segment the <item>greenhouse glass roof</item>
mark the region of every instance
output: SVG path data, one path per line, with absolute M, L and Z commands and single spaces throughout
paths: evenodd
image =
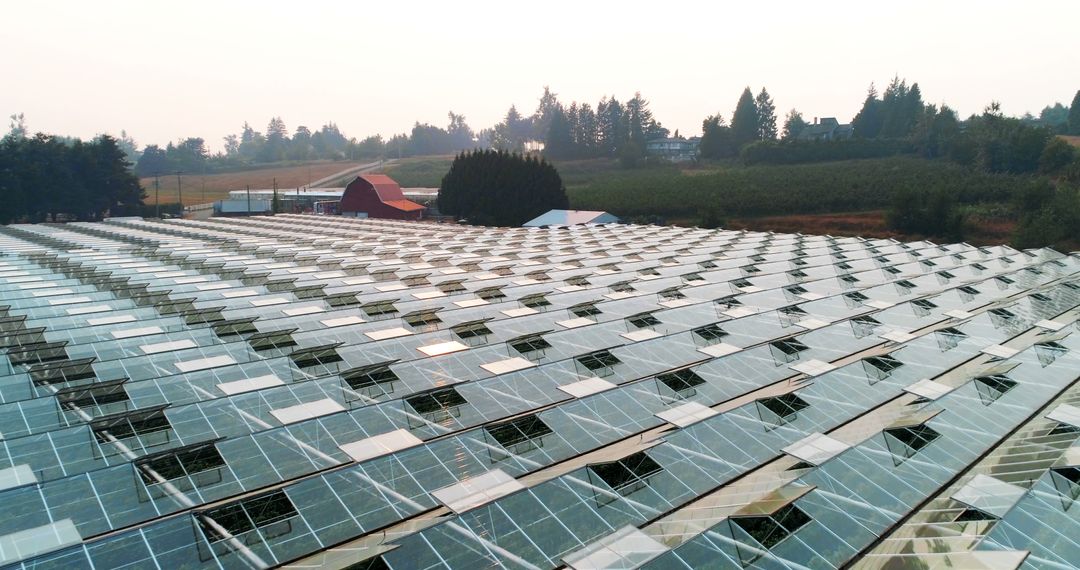
M 549 228 L 495 228 L 280 214 L 275 217 L 164 221 L 120 217 L 100 222 L 0 227 L 0 473 L 0 566 L 16 568 L 467 568 L 936 567 L 973 568 L 1066 568 L 1080 560 L 1080 344 L 1080 256 L 1039 249 L 614 224 Z

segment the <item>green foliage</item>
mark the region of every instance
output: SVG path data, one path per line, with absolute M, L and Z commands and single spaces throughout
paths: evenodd
M 721 206 L 728 216 L 741 217 L 877 210 L 889 207 L 895 195 L 903 189 L 948 188 L 959 204 L 1008 202 L 1017 186 L 1031 183 L 1030 178 L 977 172 L 949 162 L 902 157 L 826 163 L 791 165 L 767 165 L 729 168 L 712 173 L 685 173 L 667 170 L 649 170 L 626 173 L 613 172 L 571 192 L 572 206 L 578 209 L 604 210 L 623 217 L 654 215 L 670 218 L 695 219 L 710 208 Z
M 1060 172 L 1072 162 L 1077 154 L 1074 148 L 1066 141 L 1057 137 L 1055 137 L 1047 143 L 1042 152 L 1039 159 L 1039 172 L 1046 174 L 1054 174 Z
M 952 241 L 962 240 L 964 218 L 957 204 L 957 197 L 952 190 L 940 184 L 929 188 L 917 188 L 910 186 L 904 186 L 898 189 L 893 196 L 892 203 L 886 214 L 886 222 L 889 227 L 906 233 L 940 237 Z
M 424 187 L 431 188 L 438 187 L 442 179 L 450 169 L 452 158 L 410 158 L 390 165 L 386 170 L 386 174 L 390 176 L 403 188 L 418 187 Z
M 728 158 L 736 155 L 736 150 L 732 130 L 728 127 L 720 113 L 704 119 L 702 129 L 703 135 L 699 145 L 699 152 L 702 158 L 715 159 Z
M 1067 124 L 1068 134 L 1080 136 L 1080 90 L 1078 90 L 1071 103 L 1068 114 Z
M 87 220 L 99 219 L 107 214 L 120 215 L 141 204 L 144 194 L 117 139 L 103 135 L 89 142 L 77 140 L 69 142 L 57 137 L 40 133 L 32 137 L 7 136 L 0 141 L 0 196 L 0 224 L 23 220 L 33 222 L 55 220 L 59 214 L 68 219 Z
M 791 109 L 785 118 L 781 140 L 787 142 L 794 141 L 801 131 L 808 126 L 801 113 L 795 109 Z
M 733 115 L 731 127 L 735 149 L 739 149 L 743 146 L 759 139 L 760 129 L 760 120 L 755 99 L 749 87 L 746 87 L 740 97 Z
M 767 90 L 763 87 L 761 91 L 755 100 L 755 104 L 758 117 L 759 128 L 758 129 L 758 138 L 762 141 L 775 141 L 777 138 L 777 130 L 775 110 L 775 106 Z
M 891 139 L 877 139 L 875 140 L 842 140 L 813 142 L 783 142 L 779 143 L 762 141 L 745 146 L 740 153 L 740 158 L 746 165 L 769 164 L 791 164 L 872 158 L 879 158 L 912 152 L 912 145 L 906 141 Z
M 552 165 L 545 160 L 495 150 L 477 150 L 458 155 L 441 183 L 438 198 L 439 209 L 443 213 L 466 219 L 471 223 L 481 225 L 517 226 L 551 209 L 566 209 L 568 205 L 565 189 L 558 173 Z
M 1069 185 L 1060 184 L 1048 194 L 1043 193 L 1043 203 L 1037 203 L 1030 200 L 1024 205 L 1029 209 L 1022 213 L 1013 238 L 1013 245 L 1022 248 L 1052 246 L 1065 251 L 1075 248 L 1080 231 L 1080 188 Z
M 724 214 L 723 209 L 719 204 L 713 204 L 703 208 L 699 212 L 699 220 L 696 226 L 707 229 L 714 229 L 723 227 L 726 222 L 726 218 Z

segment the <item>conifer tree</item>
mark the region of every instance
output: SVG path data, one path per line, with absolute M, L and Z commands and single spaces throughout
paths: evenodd
M 755 100 L 756 109 L 759 123 L 758 136 L 759 140 L 766 141 L 775 141 L 777 138 L 777 121 L 775 111 L 775 106 L 767 90 L 763 87 L 760 93 Z
M 747 87 L 742 94 L 732 117 L 731 126 L 735 148 L 738 149 L 745 145 L 758 140 L 760 129 L 759 119 L 755 99 L 749 87 Z

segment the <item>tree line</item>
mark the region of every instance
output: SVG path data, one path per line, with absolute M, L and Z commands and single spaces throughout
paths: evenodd
M 78 220 L 96 220 L 108 215 L 116 216 L 140 213 L 144 194 L 118 139 L 105 135 L 86 141 L 43 134 L 28 135 L 19 118 L 19 127 L 0 140 L 0 219 L 0 223 Z

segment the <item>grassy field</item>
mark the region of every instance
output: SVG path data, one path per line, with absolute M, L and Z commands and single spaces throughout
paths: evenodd
M 272 189 L 275 178 L 279 189 L 287 190 L 306 185 L 309 179 L 313 181 L 364 163 L 345 161 L 337 162 L 319 161 L 301 165 L 263 168 L 202 176 L 186 174 L 182 175 L 182 191 L 184 205 L 191 205 L 211 202 L 225 198 L 230 190 L 243 190 L 247 184 L 253 189 Z M 174 174 L 160 177 L 160 197 L 162 203 L 175 203 L 177 199 L 177 178 Z M 153 204 L 155 200 L 154 177 L 139 180 L 148 193 L 147 204 Z

